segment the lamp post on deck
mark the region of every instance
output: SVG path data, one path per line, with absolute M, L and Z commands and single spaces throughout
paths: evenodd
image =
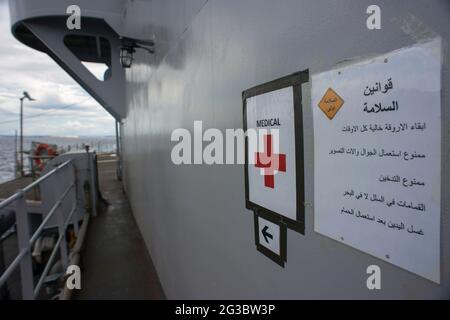
M 23 166 L 24 168 L 23 155 L 23 101 L 24 99 L 28 99 L 30 101 L 35 101 L 35 99 L 31 98 L 27 91 L 23 91 L 23 95 L 20 99 L 20 167 L 21 177 L 25 176 L 24 175 L 24 173 Z

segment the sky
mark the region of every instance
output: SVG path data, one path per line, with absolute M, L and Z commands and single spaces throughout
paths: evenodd
M 23 91 L 27 91 L 36 101 L 32 102 L 24 100 L 24 135 L 75 136 L 115 135 L 115 121 L 101 106 L 46 54 L 30 48 L 15 39 L 11 33 L 10 28 L 9 10 L 7 1 L 0 0 L 0 135 L 14 135 L 15 130 L 19 131 L 20 98 Z

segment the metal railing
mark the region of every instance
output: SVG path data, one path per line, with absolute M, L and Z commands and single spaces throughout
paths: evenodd
M 15 259 L 12 261 L 0 277 L 0 287 L 2 287 L 17 268 L 20 267 L 20 271 L 22 295 L 22 299 L 33 299 L 37 298 L 52 266 L 59 250 L 62 270 L 66 270 L 68 265 L 69 256 L 66 238 L 66 231 L 69 225 L 73 223 L 73 227 L 76 237 L 78 234 L 78 223 L 74 214 L 77 210 L 77 196 L 76 175 L 74 166 L 72 160 L 68 160 L 44 175 L 26 187 L 0 203 L 0 210 L 10 206 L 15 209 L 17 237 L 19 252 Z M 44 216 L 43 220 L 32 235 L 31 232 L 26 199 L 25 194 L 45 181 L 50 185 L 54 201 L 49 212 Z M 56 220 L 58 232 L 58 239 L 42 272 L 36 279 L 33 272 L 32 257 L 33 246 L 49 223 Z

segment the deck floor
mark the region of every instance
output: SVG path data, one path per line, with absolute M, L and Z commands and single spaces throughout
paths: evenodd
M 88 229 L 81 258 L 82 277 L 81 281 L 82 289 L 75 292 L 73 299 L 165 299 L 157 274 L 140 232 L 135 221 L 128 202 L 122 190 L 122 184 L 116 178 L 116 161 L 109 161 L 114 158 L 105 159 L 100 157 L 98 165 L 101 194 L 110 204 L 107 209 L 96 218 L 91 219 Z
M 11 196 L 19 190 L 24 188 L 33 182 L 33 179 L 30 177 L 20 177 L 13 180 L 5 182 L 0 184 L 0 199 L 5 199 Z M 30 192 L 26 194 L 26 198 L 29 200 L 35 200 L 32 192 Z

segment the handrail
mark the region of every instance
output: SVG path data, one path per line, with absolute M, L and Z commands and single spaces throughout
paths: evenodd
M 55 173 L 63 168 L 73 161 L 70 159 L 50 171 L 29 185 L 15 193 L 15 194 L 6 199 L 0 203 L 0 209 L 1 209 L 7 206 L 19 198 L 20 198 L 21 194 L 29 191 L 51 176 Z
M 59 249 L 60 250 L 63 267 L 63 269 L 68 258 L 66 237 L 66 230 L 70 223 L 76 223 L 73 219 L 74 215 L 78 208 L 78 199 L 76 195 L 76 181 L 77 177 L 73 166 L 72 165 L 73 174 L 70 178 L 68 187 L 61 193 L 57 190 L 58 195 L 49 211 L 34 233 L 30 237 L 29 232 L 29 223 L 27 217 L 28 213 L 26 207 L 25 193 L 31 190 L 38 185 L 68 166 L 73 161 L 70 159 L 61 164 L 44 175 L 23 189 L 19 189 L 16 193 L 0 203 L 0 209 L 4 208 L 15 202 L 17 207 L 16 212 L 16 222 L 19 247 L 19 253 L 0 276 L 0 287 L 4 285 L 14 271 L 20 266 L 21 273 L 22 293 L 22 298 L 27 299 L 33 299 L 37 297 L 53 263 Z M 34 279 L 31 262 L 31 253 L 33 246 L 38 239 L 44 229 L 58 211 L 58 217 L 57 221 L 59 237 L 45 266 L 36 286 L 34 286 Z M 74 202 L 67 217 L 63 219 L 63 212 L 57 210 L 62 206 L 63 202 L 72 191 Z M 58 177 L 63 177 L 56 175 L 56 182 L 60 181 Z M 78 228 L 75 226 L 75 234 L 78 234 Z
M 43 284 L 52 264 L 57 252 L 59 248 L 59 246 L 64 236 L 64 234 L 60 234 L 58 239 L 54 247 L 45 267 L 39 280 L 35 288 L 34 293 L 35 298 L 39 292 L 42 285 Z M 64 224 L 64 230 L 68 225 L 73 215 L 76 210 L 76 205 L 74 205 L 71 211 Z
M 51 209 L 38 228 L 30 239 L 30 246 L 32 246 L 37 239 L 49 220 L 52 218 L 57 209 L 62 203 L 62 202 L 65 198 L 69 192 L 75 185 L 74 181 L 65 191 L 61 196 L 60 198 Z
M 30 247 L 22 249 L 18 255 L 8 267 L 0 278 L 0 288 L 10 275 L 19 265 L 25 254 L 29 251 L 31 247 L 38 238 L 40 234 L 48 222 L 52 217 L 56 211 L 56 210 L 62 203 L 62 199 L 63 201 L 71 189 L 76 185 L 74 181 L 65 191 L 60 198 L 55 204 L 40 225 L 33 235 L 30 240 Z M 76 207 L 73 208 L 68 218 L 71 218 L 74 212 Z M 59 245 L 59 241 L 57 246 L 56 244 L 54 249 L 57 249 Z

